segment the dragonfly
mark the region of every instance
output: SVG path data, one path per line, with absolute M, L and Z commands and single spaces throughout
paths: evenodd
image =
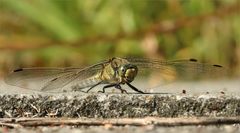
M 142 94 L 147 93 L 132 85 L 132 83 L 139 73 L 144 72 L 142 71 L 160 70 L 159 75 L 163 73 L 172 74 L 173 71 L 177 71 L 180 75 L 188 73 L 189 74 L 193 74 L 199 76 L 204 75 L 208 75 L 219 74 L 223 73 L 223 66 L 219 65 L 198 62 L 196 59 L 185 59 L 179 60 L 165 61 L 157 59 L 135 58 L 127 58 L 113 57 L 113 58 L 106 60 L 100 62 L 93 65 L 81 68 L 82 67 L 73 68 L 69 67 L 63 68 L 47 68 L 43 67 L 37 68 L 24 68 L 16 69 L 5 78 L 5 82 L 10 85 L 31 89 L 30 87 L 28 88 L 27 83 L 38 83 L 40 87 L 36 90 L 43 91 L 48 91 L 62 88 L 67 85 L 71 83 L 76 82 L 79 90 L 88 88 L 87 92 L 88 92 L 98 85 L 104 85 L 100 92 L 104 93 L 107 88 L 113 87 L 121 91 L 121 93 L 128 93 L 124 88 L 123 90 L 122 85 L 126 85 L 134 91 Z

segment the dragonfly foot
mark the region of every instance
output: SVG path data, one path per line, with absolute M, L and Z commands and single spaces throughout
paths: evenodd
M 126 90 L 122 89 L 121 88 L 121 93 L 129 94 L 128 93 Z
M 102 88 L 102 91 L 98 91 L 98 92 L 105 93 L 105 89 L 108 88 L 115 86 L 116 88 L 116 85 L 114 84 L 110 84 L 105 86 Z
M 116 84 L 115 87 L 116 88 L 122 91 L 121 92 L 121 93 L 125 93 L 128 94 L 128 92 L 126 90 L 122 89 L 120 85 L 118 84 Z
M 103 91 L 98 91 L 98 93 L 106 93 Z

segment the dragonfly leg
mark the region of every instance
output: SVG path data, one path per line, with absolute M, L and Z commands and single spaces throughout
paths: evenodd
M 145 94 L 143 91 L 139 90 L 135 87 L 129 83 L 126 83 L 130 88 L 137 92 L 142 93 L 140 94 Z
M 126 90 L 122 89 L 123 88 L 119 85 L 121 84 L 116 84 L 115 87 L 116 88 L 121 90 L 121 93 L 125 93 L 128 94 Z
M 108 88 L 116 86 L 116 84 L 111 84 L 104 86 L 102 89 L 102 91 L 98 91 L 98 92 L 105 93 L 105 89 Z
M 102 83 L 103 82 L 98 82 L 98 83 L 89 88 L 86 92 L 88 93 L 89 91 L 98 85 Z

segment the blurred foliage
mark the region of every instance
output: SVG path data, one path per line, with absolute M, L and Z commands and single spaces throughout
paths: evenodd
M 240 52 L 240 0 L 136 0 L 91 0 L 87 1 L 79 0 L 0 0 L 0 67 L 1 73 L 20 66 L 28 67 L 37 66 L 78 66 L 93 63 L 110 57 L 117 56 L 123 57 L 128 56 L 155 58 L 165 59 L 194 58 L 209 62 L 222 64 L 236 70 L 239 70 Z

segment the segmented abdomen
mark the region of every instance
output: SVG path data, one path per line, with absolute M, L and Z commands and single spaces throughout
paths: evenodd
M 80 89 L 84 88 L 91 87 L 96 84 L 102 81 L 101 80 L 99 77 L 92 77 L 90 78 L 89 78 L 82 80 L 77 83 L 78 88 Z

